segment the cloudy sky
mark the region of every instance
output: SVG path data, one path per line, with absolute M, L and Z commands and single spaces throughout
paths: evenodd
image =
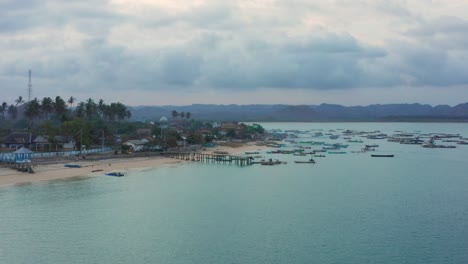
M 225 0 L 84 0 L 0 0 L 0 101 L 12 101 L 20 95 L 27 98 L 27 73 L 30 68 L 33 73 L 33 97 L 55 96 L 85 98 L 103 98 L 106 102 L 121 101 L 130 105 L 180 105 L 196 103 L 263 103 L 307 104 L 334 103 L 349 105 L 363 105 L 375 103 L 401 103 L 456 104 L 468 101 L 468 0 Z

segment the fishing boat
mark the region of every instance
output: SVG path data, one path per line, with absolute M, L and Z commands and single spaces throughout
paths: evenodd
M 346 142 L 353 143 L 364 143 L 364 141 L 360 140 L 349 140 Z
M 292 155 L 297 156 L 307 156 L 307 153 L 295 153 Z
M 348 152 L 338 151 L 328 151 L 328 154 L 345 154 Z
M 260 154 L 258 151 L 246 151 L 245 154 L 249 155 Z
M 281 162 L 283 161 L 268 159 L 270 160 L 265 161 L 265 160 L 260 161 L 259 164 L 264 165 L 270 165 L 270 166 L 272 165 L 287 164 L 287 162 Z
M 394 155 L 392 154 L 371 154 L 371 157 L 394 157 Z
M 306 161 L 294 161 L 294 162 L 299 164 L 310 163 L 315 163 L 315 160 L 312 158 Z
M 104 174 L 107 176 L 121 177 L 124 176 L 124 173 L 122 172 L 109 172 Z
M 324 155 L 315 155 L 312 157 L 322 157 L 320 158 L 325 157 L 327 156 Z
M 64 164 L 64 167 L 71 168 L 81 168 L 81 165 L 77 164 Z

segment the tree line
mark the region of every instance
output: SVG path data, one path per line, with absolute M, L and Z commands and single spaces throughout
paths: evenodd
M 53 116 L 62 121 L 76 117 L 91 120 L 89 119 L 100 118 L 109 121 L 122 120 L 131 118 L 131 112 L 125 105 L 119 102 L 115 103 L 106 104 L 102 98 L 96 103 L 94 100 L 90 98 L 84 102 L 79 102 L 74 109 L 73 106 L 77 99 L 72 96 L 66 101 L 59 96 L 56 96 L 54 100 L 50 97 L 45 97 L 41 99 L 36 98 L 26 103 L 21 95 L 14 102 L 14 104 L 10 104 L 3 102 L 0 107 L 0 114 L 4 120 L 8 117 L 14 120 L 18 118 L 18 110 L 19 106 L 23 106 L 23 115 L 32 121 L 37 120 L 50 120 L 52 116 Z
M 107 145 L 115 142 L 114 134 L 122 125 L 122 121 L 130 119 L 132 115 L 129 109 L 123 104 L 119 102 L 113 102 L 107 105 L 102 98 L 96 102 L 91 98 L 78 103 L 76 98 L 72 96 L 66 100 L 59 96 L 53 97 L 34 98 L 27 103 L 21 95 L 14 102 L 10 104 L 3 102 L 0 106 L 0 143 L 2 142 L 2 138 L 15 131 L 27 131 L 39 135 L 47 135 L 50 142 L 54 142 L 54 137 L 59 135 L 72 136 L 79 147 L 82 145 L 95 145 L 100 144 L 104 141 Z
M 182 119 L 186 118 L 187 120 L 190 119 L 191 115 L 191 113 L 189 112 L 178 112 L 175 110 L 174 109 L 171 113 L 173 119 L 175 119 L 179 117 Z

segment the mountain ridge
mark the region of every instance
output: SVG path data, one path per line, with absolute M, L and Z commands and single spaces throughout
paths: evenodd
M 368 121 L 397 121 L 426 122 L 435 121 L 440 122 L 445 121 L 464 122 L 468 122 L 468 103 L 462 103 L 454 106 L 444 105 L 439 105 L 433 106 L 426 104 L 415 103 L 407 104 L 372 104 L 365 106 L 347 106 L 323 103 L 319 105 L 298 105 L 276 104 L 250 104 L 246 105 L 230 104 L 196 104 L 181 106 L 174 106 L 170 105 L 160 106 L 133 106 L 129 107 L 132 112 L 134 120 L 145 121 L 156 121 L 163 116 L 170 118 L 173 110 L 180 112 L 190 112 L 193 118 L 200 120 L 227 121 L 237 120 L 240 121 L 291 121 L 312 122 L 343 121 L 347 122 Z

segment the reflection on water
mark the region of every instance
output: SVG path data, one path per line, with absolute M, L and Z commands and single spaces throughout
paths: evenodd
M 191 163 L 167 166 L 152 170 L 130 171 L 126 177 L 85 177 L 3 188 L 0 192 L 0 263 L 262 263 L 468 263 L 468 208 L 467 145 L 451 150 L 443 149 L 437 150 L 377 141 L 385 151 L 396 154 L 395 158 L 377 159 L 365 154 L 328 155 L 313 165 L 294 165 L 294 156 L 280 156 L 289 164 L 278 166 L 255 166 L 243 167 Z M 266 124 L 275 128 L 310 129 L 318 127 L 323 129 L 342 128 L 390 131 L 399 130 L 414 130 L 468 134 L 468 127 L 457 124 Z

